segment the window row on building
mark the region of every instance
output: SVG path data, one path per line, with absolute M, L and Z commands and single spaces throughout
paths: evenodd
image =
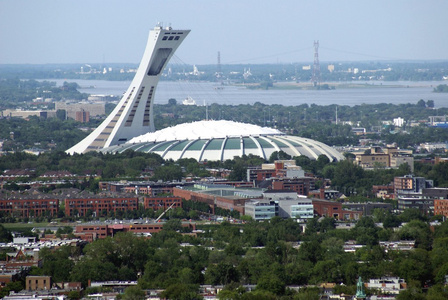
M 8 215 L 18 217 L 24 217 L 39 216 L 46 215 L 55 216 L 59 210 L 59 199 L 10 199 L 8 200 L 0 200 L 0 212 L 4 215 Z
M 94 198 L 72 199 L 65 199 L 65 216 L 84 216 L 89 215 L 100 216 L 110 212 L 125 211 L 131 211 L 139 209 L 139 201 L 138 197 L 132 197 L 128 198 Z M 10 199 L 6 200 L 0 200 L 0 213 L 5 216 L 23 217 L 56 216 L 60 208 L 58 199 Z M 165 210 L 170 206 L 173 208 L 182 207 L 182 198 L 178 197 L 145 197 L 143 203 L 143 209 L 161 210 Z

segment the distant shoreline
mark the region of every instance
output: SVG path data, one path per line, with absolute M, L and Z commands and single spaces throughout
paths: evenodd
M 363 83 L 347 82 L 322 82 L 319 86 L 328 85 L 329 89 L 327 90 L 336 89 L 366 89 L 389 88 L 406 88 L 429 87 L 433 88 L 433 84 L 423 84 L 423 82 L 419 82 L 422 84 L 408 84 L 404 82 L 395 81 L 391 81 L 387 84 L 383 84 L 382 82 Z M 269 87 L 269 89 L 282 90 L 317 90 L 310 82 L 301 82 L 297 83 L 293 82 L 275 82 L 272 87 Z M 263 86 L 257 87 L 260 84 L 255 84 L 247 85 L 244 86 L 252 86 L 253 90 L 258 88 L 263 89 Z M 322 89 L 323 92 L 327 89 Z

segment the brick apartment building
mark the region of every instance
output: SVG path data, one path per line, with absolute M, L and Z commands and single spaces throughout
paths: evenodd
M 145 197 L 144 200 L 144 208 L 147 209 L 157 210 L 161 209 L 165 210 L 172 205 L 174 206 L 172 208 L 182 207 L 182 199 L 181 197 L 171 196 L 167 196 L 165 197 Z
M 59 209 L 59 199 L 11 199 L 9 200 L 0 200 L 0 212 L 6 215 L 20 217 L 40 216 L 49 214 L 51 216 L 56 216 Z
M 291 190 L 296 192 L 297 194 L 302 195 L 308 195 L 311 190 L 314 190 L 315 186 L 315 179 L 310 177 L 303 177 L 299 178 L 279 178 L 273 179 L 272 184 L 272 189 L 275 190 Z
M 446 217 L 448 217 L 448 199 L 435 199 L 434 202 L 434 215 L 442 215 Z
M 138 210 L 138 200 L 137 196 L 132 198 L 94 198 L 72 199 L 65 199 L 65 212 L 66 216 L 75 216 L 73 215 L 85 216 L 89 212 L 90 212 L 97 216 L 100 216 L 111 211 L 115 212 L 119 211 L 123 211 Z
M 86 123 L 88 123 L 90 120 L 90 112 L 88 111 L 82 110 L 80 111 L 76 111 L 75 120 L 79 122 Z
M 426 188 L 432 188 L 434 185 L 432 180 L 427 180 L 426 178 L 422 177 L 418 177 L 411 175 L 406 175 L 402 177 L 395 177 L 394 180 L 394 192 L 397 196 L 399 194 L 412 193 L 416 193 L 421 192 Z

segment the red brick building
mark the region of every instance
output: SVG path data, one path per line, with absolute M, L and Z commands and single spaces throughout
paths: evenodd
M 448 217 L 448 199 L 434 199 L 434 215 L 442 215 L 446 217 Z
M 79 122 L 86 123 L 88 123 L 90 120 L 90 113 L 91 112 L 82 110 L 80 111 L 76 111 L 75 120 Z
M 313 178 L 307 177 L 304 177 L 300 178 L 278 178 L 273 180 L 272 183 L 272 189 L 275 190 L 291 190 L 296 192 L 297 194 L 302 195 L 308 195 L 309 192 L 315 188 L 315 179 Z
M 334 201 L 325 200 L 317 199 L 312 199 L 314 209 L 314 213 L 319 216 L 332 217 L 338 220 L 356 220 L 362 218 L 362 211 L 357 211 L 343 210 L 342 203 Z
M 132 198 L 104 198 L 70 199 L 65 199 L 65 212 L 66 216 L 75 216 L 73 215 L 85 216 L 89 212 L 90 212 L 97 216 L 107 213 L 110 211 L 115 211 L 113 212 L 121 211 L 138 210 L 138 200 L 137 196 Z
M 88 234 L 89 236 L 93 236 L 97 239 L 101 238 L 112 237 L 116 234 L 120 232 L 131 232 L 135 234 L 139 234 L 143 236 L 150 235 L 158 232 L 163 229 L 163 223 L 154 223 L 152 224 L 124 224 L 102 225 L 80 225 L 76 226 L 75 230 L 75 234 Z M 196 230 L 195 223 L 182 223 L 182 227 L 187 227 L 193 230 Z
M 127 193 L 137 194 L 152 195 L 152 191 L 151 187 L 147 186 L 135 187 L 137 186 L 126 186 L 121 189 L 122 192 Z
M 165 210 L 172 205 L 174 206 L 172 208 L 182 207 L 182 198 L 174 196 L 167 196 L 165 197 L 145 197 L 144 200 L 144 208 L 147 209 L 157 210 L 161 209 Z
M 173 188 L 173 194 L 186 200 L 189 201 L 189 200 L 201 202 L 208 204 L 213 210 L 215 206 L 218 207 L 229 210 L 235 210 L 239 212 L 243 215 L 244 213 L 244 207 L 247 200 L 248 202 L 248 198 L 243 198 L 236 196 L 219 196 L 221 195 L 203 193 L 200 191 L 196 191 L 187 189 L 177 188 Z
M 41 216 L 44 215 L 49 214 L 52 216 L 56 216 L 59 209 L 59 199 L 12 199 L 10 200 L 0 200 L 0 212 L 7 215 L 19 217 Z

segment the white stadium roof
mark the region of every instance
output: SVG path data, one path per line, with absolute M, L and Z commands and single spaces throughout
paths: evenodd
M 167 128 L 154 132 L 145 134 L 134 138 L 129 141 L 130 143 L 149 142 L 159 141 L 178 140 L 212 139 L 217 138 L 264 135 L 271 135 L 275 134 L 279 135 L 284 134 L 278 130 L 266 127 L 262 127 L 255 125 L 223 120 L 214 121 L 213 119 L 209 121 L 201 121 L 189 123 L 186 123 Z
M 317 159 L 319 155 L 325 155 L 332 161 L 338 161 L 344 159 L 343 154 L 323 143 L 310 139 L 287 135 L 275 129 L 230 121 L 221 120 L 219 121 L 203 121 L 181 124 L 136 137 L 124 144 L 109 147 L 102 150 L 102 152 L 121 152 L 131 149 L 135 151 L 157 153 L 165 159 L 177 160 L 183 158 L 193 158 L 199 161 L 232 159 L 236 156 L 253 154 L 268 160 L 272 153 L 276 151 L 283 151 L 292 156 L 306 155 L 311 159 Z

